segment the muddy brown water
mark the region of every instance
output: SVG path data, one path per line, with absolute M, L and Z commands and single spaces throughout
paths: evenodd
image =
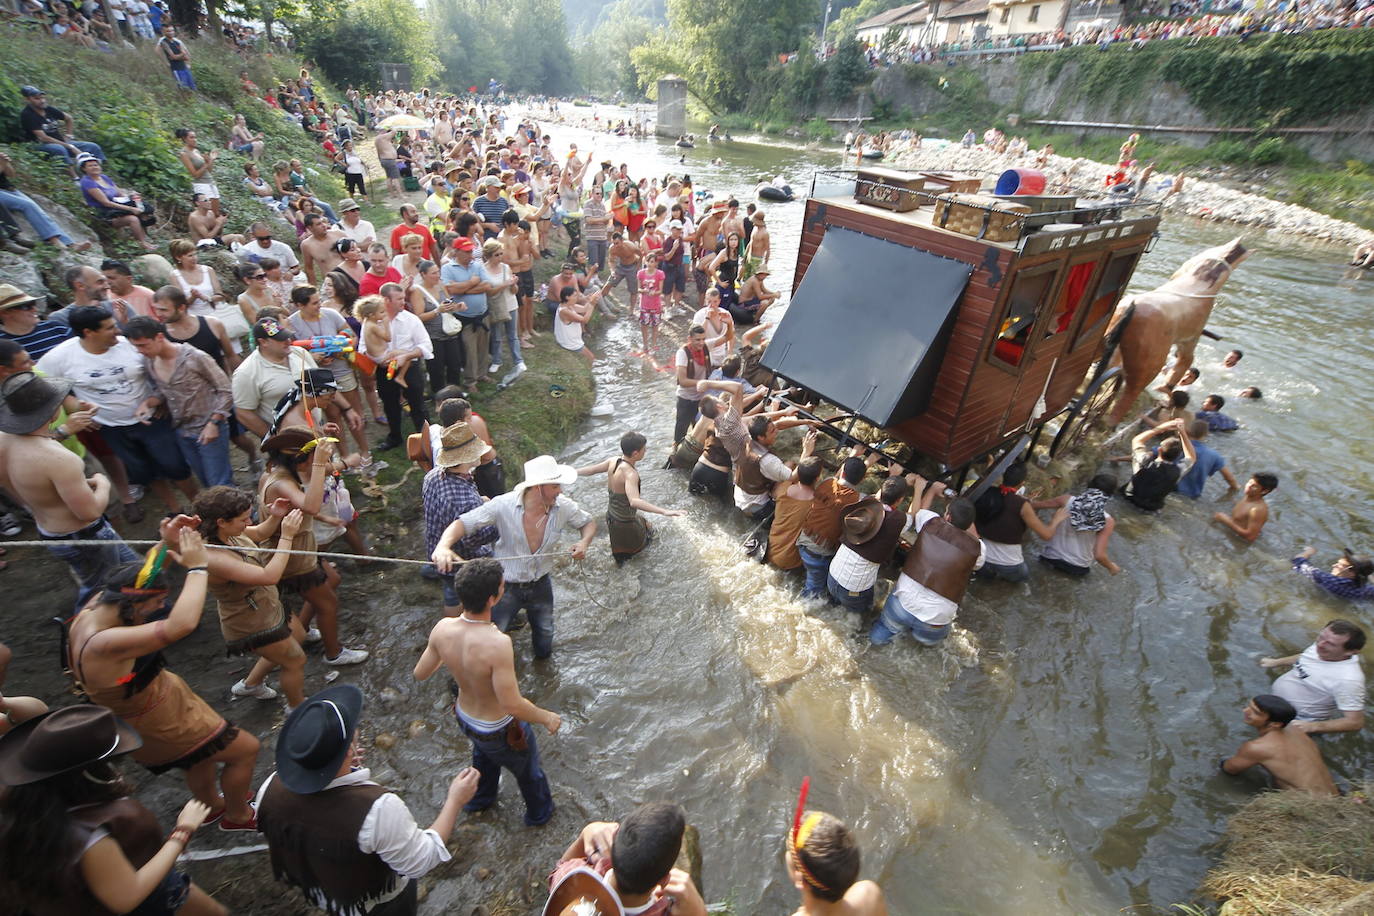
M 556 571 L 557 647 L 551 663 L 531 661 L 528 628 L 514 634 L 521 685 L 528 697 L 565 717 L 558 736 L 537 735 L 560 811 L 544 829 L 523 828 L 516 787 L 506 784 L 497 809 L 459 822 L 452 861 L 429 876 L 422 913 L 537 913 L 540 880 L 584 822 L 619 816 L 644 799 L 679 800 L 702 831 L 706 896 L 744 914 L 789 912 L 796 900 L 780 861 L 781 842 L 801 778 L 812 777 L 812 804 L 844 817 L 862 839 L 865 874 L 883 883 L 893 913 L 1051 914 L 1159 911 L 1191 898 L 1231 814 L 1250 790 L 1217 772 L 1216 762 L 1246 736 L 1239 709 L 1270 682 L 1255 658 L 1300 650 L 1325 620 L 1343 614 L 1370 626 L 1369 605 L 1350 606 L 1320 594 L 1289 571 L 1288 557 L 1309 542 L 1327 559 L 1343 545 L 1371 549 L 1374 442 L 1363 406 L 1373 348 L 1365 331 L 1374 287 L 1340 267 L 1345 253 L 1251 233 L 1254 255 L 1235 273 L 1210 325 L 1227 339 L 1200 346 L 1198 394 L 1223 393 L 1243 430 L 1212 438 L 1240 477 L 1267 468 L 1281 475 L 1269 527 L 1257 545 L 1241 546 L 1207 521 L 1230 502 L 1216 479 L 1198 504 L 1176 498 L 1156 517 L 1114 505 L 1120 524 L 1111 551 L 1125 572 L 1072 581 L 1036 570 L 1028 585 L 973 585 L 948 644 L 932 651 L 905 641 L 874 650 L 846 613 L 800 602 L 798 580 L 748 562 L 737 547 L 747 528 L 737 512 L 691 497 L 681 477 L 645 461 L 645 498 L 689 513 L 681 520 L 653 519 L 658 537 L 647 553 L 617 569 L 602 534 L 582 567 L 565 561 Z M 409 674 L 440 604 L 439 590 L 412 570 L 344 569 L 346 641 L 373 649 L 373 660 L 342 675 L 367 693 L 366 728 L 375 775 L 401 791 L 423 825 L 436 813 L 449 778 L 469 757 L 451 717 L 444 678 L 417 685 Z M 617 409 L 614 418 L 590 421 L 561 457 L 581 464 L 611 455 L 623 430 L 640 429 L 658 457 L 672 432 L 671 379 L 638 357 L 638 328 L 610 325 L 593 347 L 606 357 L 595 369 L 601 397 Z M 786 172 L 800 188 L 805 167 L 834 164 L 833 154 L 738 143 L 681 152 L 666 142 L 609 138 L 566 127 L 553 132 L 644 173 L 690 170 L 698 186 L 747 194 L 760 174 Z M 7 598 L 1 637 L 18 651 L 6 689 L 62 700 L 49 617 L 69 604 L 66 571 L 45 561 L 15 565 L 0 576 Z M 270 746 L 282 716 L 275 704 L 229 699 L 228 688 L 246 666 L 226 659 L 211 609 L 197 633 L 168 652 L 172 663 L 215 706 L 265 740 L 259 776 L 270 772 Z M 192 874 L 238 913 L 302 913 L 298 897 L 272 881 L 263 853 L 194 864 Z M 1194 251 L 1237 234 L 1227 227 L 1170 221 L 1131 287 L 1149 289 Z M 801 210 L 796 204 L 765 204 L 774 238 L 775 288 L 789 290 Z M 1368 779 L 1374 742 L 1361 734 L 1322 743 L 1331 767 L 1350 780 Z M 380 553 L 419 554 L 418 522 L 370 529 Z M 186 793 L 170 775 L 142 781 L 141 793 L 170 821 Z M 595 514 L 605 510 L 604 478 L 580 481 L 569 493 Z M 244 847 L 255 837 L 208 830 L 196 837 L 195 850 Z M 1221 354 L 1236 345 L 1247 355 L 1235 370 L 1220 369 Z M 308 690 L 324 685 L 317 649 L 308 666 Z M 1265 390 L 1260 403 L 1233 399 L 1248 384 Z M 862 296 L 846 306 L 862 321 Z

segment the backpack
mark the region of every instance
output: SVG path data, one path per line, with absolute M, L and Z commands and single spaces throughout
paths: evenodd
M 1123 493 L 1127 499 L 1139 508 L 1148 511 L 1156 511 L 1163 507 L 1166 497 L 1175 490 L 1181 474 L 1179 467 L 1171 461 L 1156 458 L 1140 468 L 1132 477 L 1124 489 Z

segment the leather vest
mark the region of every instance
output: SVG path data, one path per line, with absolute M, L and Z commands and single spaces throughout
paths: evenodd
M 378 798 L 389 790 L 377 785 L 342 786 L 307 795 L 291 792 L 275 774 L 258 811 L 258 824 L 269 845 L 274 875 L 281 881 L 307 891 L 316 890 L 342 910 L 392 890 L 401 878 L 377 854 L 365 854 L 358 849 L 358 836 L 364 820 Z
M 135 799 L 125 797 L 113 801 L 69 809 L 68 878 L 57 887 L 45 889 L 40 898 L 21 908 L 23 912 L 36 916 L 69 916 L 80 913 L 84 916 L 113 916 L 112 912 L 95 898 L 82 875 L 80 863 L 86 845 L 95 829 L 103 827 L 135 869 L 141 868 L 158 852 L 164 843 L 163 832 L 155 815 Z
M 1015 492 L 1003 495 L 1002 511 L 994 518 L 978 524 L 978 530 L 983 539 L 1000 544 L 1019 544 L 1023 543 L 1027 529 L 1026 523 L 1021 516 L 1021 510 L 1027 499 Z
M 888 508 L 877 534 L 867 542 L 856 546 L 850 545 L 851 550 L 868 561 L 882 565 L 891 560 L 900 540 L 901 535 L 906 525 L 908 517 L 905 513 Z
M 842 531 L 842 521 L 845 510 L 862 498 L 862 494 L 836 479 L 832 478 L 818 484 L 814 489 L 815 496 L 801 530 L 818 543 L 834 549 L 839 542 Z
M 902 573 L 939 595 L 957 604 L 961 601 L 981 552 L 980 540 L 968 532 L 958 529 L 942 518 L 933 518 L 924 524 L 902 568 Z
M 745 493 L 751 495 L 762 495 L 770 492 L 774 483 L 763 474 L 760 465 L 762 457 L 768 454 L 767 450 L 752 440 L 746 447 L 741 455 L 741 459 L 736 467 L 736 484 Z

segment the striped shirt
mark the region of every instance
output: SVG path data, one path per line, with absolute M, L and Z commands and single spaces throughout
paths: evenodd
M 50 320 L 40 320 L 32 332 L 24 335 L 12 335 L 0 329 L 0 339 L 13 340 L 27 351 L 32 359 L 36 361 L 65 340 L 72 336 L 70 329 L 62 323 Z

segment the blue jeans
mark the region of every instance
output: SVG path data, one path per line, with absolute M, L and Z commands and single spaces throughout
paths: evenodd
M 845 609 L 855 613 L 866 613 L 871 609 L 873 600 L 874 590 L 872 586 L 860 592 L 852 592 L 842 586 L 827 571 L 827 588 L 832 598 Z
M 0 189 L 0 204 L 11 211 L 20 214 L 28 221 L 37 237 L 45 241 L 55 238 L 67 246 L 73 244 L 73 240 L 61 231 L 57 225 L 39 206 L 35 201 L 20 192 Z
M 191 71 L 188 66 L 188 68 L 172 70 L 172 75 L 182 89 L 197 90 L 197 86 Z
M 101 436 L 125 465 L 130 483 L 145 486 L 158 479 L 181 481 L 191 476 L 191 470 L 184 458 L 178 441 L 180 437 L 166 418 L 156 418 L 147 423 L 136 423 L 126 426 L 105 426 L 100 429 Z
M 589 265 L 601 268 L 605 266 L 608 249 L 608 241 L 605 239 L 596 240 L 586 239 L 585 244 Z
M 197 436 L 189 436 L 183 433 L 178 433 L 177 442 L 183 456 L 198 480 L 206 487 L 221 485 L 233 486 L 234 482 L 229 450 L 229 430 L 227 421 L 218 422 L 219 434 L 215 440 L 205 444 L 200 443 Z
M 815 553 L 804 546 L 798 545 L 799 554 L 805 570 L 805 583 L 801 594 L 803 598 L 809 598 L 828 597 L 828 570 L 832 556 Z
M 497 800 L 502 768 L 510 770 L 515 777 L 526 805 L 524 821 L 527 826 L 543 825 L 552 817 L 555 807 L 547 778 L 543 770 L 533 730 L 528 723 L 518 721 L 512 722 L 523 734 L 527 747 L 520 751 L 509 744 L 507 727 L 494 732 L 478 732 L 459 719 L 460 726 L 472 743 L 472 766 L 480 773 L 477 792 L 462 810 L 469 813 L 484 810 L 492 806 Z
M 489 353 L 493 363 L 500 363 L 503 337 L 511 356 L 512 369 L 517 364 L 523 361 L 514 315 L 510 318 L 502 322 L 491 321 Z
M 975 574 L 976 578 L 989 579 L 999 579 L 1005 581 L 1017 583 L 1027 581 L 1030 577 L 1028 564 L 1024 560 L 1020 563 L 1015 565 L 1005 565 L 986 562 Z
M 533 655 L 537 660 L 551 656 L 553 645 L 553 593 L 550 575 L 546 574 L 539 579 L 526 583 L 505 582 L 505 595 L 492 609 L 492 620 L 502 632 L 508 632 L 512 621 L 518 611 L 524 607 L 532 632 Z
M 47 143 L 35 144 L 39 150 L 53 156 L 60 158 L 70 167 L 74 164 L 74 158 L 64 145 Z M 70 145 L 75 147 L 80 151 L 94 156 L 103 163 L 106 158 L 100 145 L 87 141 L 68 141 Z
M 949 635 L 950 625 L 934 626 L 921 621 L 905 609 L 897 598 L 894 589 L 883 606 L 879 619 L 872 626 L 869 636 L 871 642 L 876 645 L 885 645 L 901 632 L 909 632 L 917 642 L 927 646 L 932 646 L 937 644 Z
M 49 541 L 48 548 L 52 554 L 68 563 L 78 581 L 77 609 L 81 607 L 92 592 L 103 585 L 110 573 L 119 566 L 137 562 L 139 558 L 103 516 L 99 521 L 80 530 L 60 537 L 41 535 L 44 540 Z M 80 546 L 63 543 L 68 540 L 98 540 L 109 543 L 101 546 Z

